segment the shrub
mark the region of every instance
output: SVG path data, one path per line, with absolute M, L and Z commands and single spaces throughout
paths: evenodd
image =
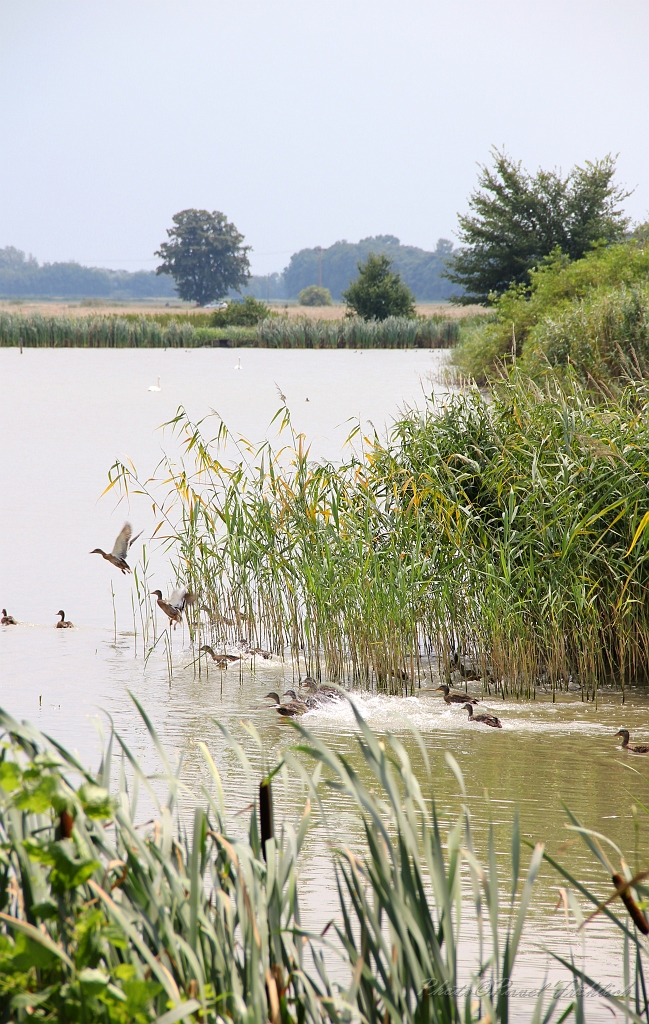
M 332 297 L 328 288 L 311 285 L 299 292 L 299 304 L 303 306 L 329 306 L 333 305 Z
M 530 273 L 530 287 L 514 286 L 495 301 L 494 316 L 463 329 L 455 358 L 460 369 L 480 382 L 484 381 L 500 362 L 510 360 L 515 342 L 515 354 L 520 357 L 530 333 L 542 320 L 560 317 L 570 306 L 604 291 L 649 280 L 649 246 L 643 247 L 634 240 L 625 244 L 607 247 L 599 246 L 582 259 L 571 262 L 557 251 L 540 267 Z
M 546 317 L 530 331 L 522 358 L 522 366 L 534 376 L 550 368 L 555 371 L 571 366 L 583 380 L 590 378 L 603 382 L 622 378 L 649 376 L 649 290 L 623 287 L 605 294 L 596 293 L 592 298 L 574 302 L 555 317 Z
M 401 279 L 400 275 L 392 271 L 392 260 L 383 254 L 378 256 L 370 253 L 365 263 L 358 263 L 359 276 L 342 295 L 348 307 L 350 315 L 357 315 L 366 320 L 374 319 L 383 320 L 389 317 L 415 317 L 415 302 L 413 294 Z
M 210 322 L 212 327 L 239 326 L 254 326 L 260 321 L 271 315 L 271 310 L 265 303 L 256 299 L 248 294 L 242 301 L 229 302 L 225 309 L 217 310 L 211 315 Z

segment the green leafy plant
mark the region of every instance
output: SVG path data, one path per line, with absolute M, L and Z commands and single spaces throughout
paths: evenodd
M 529 275 L 529 284 L 512 287 L 495 300 L 493 315 L 486 319 L 469 321 L 463 330 L 454 358 L 460 369 L 481 383 L 499 367 L 525 355 L 528 338 L 535 336 L 536 350 L 542 355 L 542 338 L 545 323 L 550 331 L 554 323 L 591 304 L 608 294 L 612 296 L 621 289 L 645 288 L 649 279 L 649 249 L 633 240 L 625 244 L 606 247 L 596 247 L 583 258 L 571 262 L 557 250 Z M 628 351 L 633 343 L 633 335 L 627 339 L 618 334 L 618 339 Z M 527 370 L 536 369 L 531 362 Z M 544 359 L 544 369 L 549 363 Z
M 400 275 L 392 270 L 392 260 L 387 256 L 370 253 L 365 262 L 358 264 L 358 276 L 341 295 L 351 315 L 359 316 L 366 320 L 384 320 L 390 317 L 413 317 L 415 313 L 415 302 L 413 294 L 401 279 Z

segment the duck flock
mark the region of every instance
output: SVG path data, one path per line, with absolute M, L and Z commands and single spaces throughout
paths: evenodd
M 279 715 L 285 718 L 295 718 L 307 712 L 344 699 L 344 693 L 339 687 L 318 684 L 315 679 L 308 676 L 298 685 L 303 692 L 298 694 L 292 689 L 286 690 L 282 698 L 273 690 L 266 695 Z M 444 702 L 449 705 L 461 705 L 468 713 L 468 723 L 482 724 L 494 728 L 502 729 L 502 722 L 496 715 L 473 710 L 480 702 L 478 698 L 465 694 L 451 693 L 449 685 L 443 684 L 436 689 L 442 691 Z M 107 552 L 100 548 L 93 549 L 90 553 L 100 555 L 124 574 L 132 572 L 126 559 L 130 549 L 143 531 L 133 536 L 131 524 L 126 522 L 116 539 L 112 551 Z M 151 597 L 155 596 L 157 605 L 175 626 L 182 622 L 182 614 L 197 600 L 187 587 L 178 587 L 166 600 L 159 589 L 151 592 Z M 222 669 L 227 669 L 229 664 L 254 656 L 271 659 L 271 652 L 258 647 L 252 647 L 242 640 L 237 654 L 215 652 L 211 646 L 204 644 L 199 651 L 208 655 Z M 649 745 L 631 745 L 629 730 L 622 728 L 614 735 L 622 738 L 622 748 L 636 754 L 649 754 Z M 16 626 L 19 622 L 3 608 L 0 620 L 0 626 Z M 73 623 L 66 619 L 64 609 L 57 612 L 59 619 L 55 625 L 56 629 L 73 628 Z M 478 678 L 469 673 L 460 672 L 464 678 Z

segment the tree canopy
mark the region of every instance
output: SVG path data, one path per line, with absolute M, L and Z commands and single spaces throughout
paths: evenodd
M 629 224 L 619 205 L 630 194 L 614 182 L 615 159 L 610 155 L 601 160 L 574 167 L 564 178 L 560 172 L 540 170 L 533 176 L 503 152 L 493 150 L 493 167 L 481 166 L 476 189 L 469 198 L 470 213 L 459 216 L 461 248 L 450 259 L 446 277 L 464 289 L 464 293 L 452 301 L 462 304 L 488 302 L 491 295 L 503 294 L 512 284 L 527 284 L 530 270 L 542 264 L 545 258 L 559 251 L 571 260 L 579 259 L 598 241 L 609 243 L 622 241 Z
M 359 275 L 341 295 L 351 311 L 367 320 L 373 319 L 383 320 L 390 316 L 410 317 L 414 315 L 415 300 L 411 291 L 401 279 L 400 274 L 392 271 L 392 262 L 385 254 L 377 255 L 370 252 L 365 263 L 358 263 Z
M 186 209 L 173 216 L 173 227 L 167 230 L 169 241 L 161 244 L 160 249 L 154 254 L 164 261 L 156 270 L 156 274 L 170 274 L 174 279 L 177 292 L 183 300 L 196 302 L 200 307 L 224 297 L 231 290 L 239 291 L 250 275 L 248 254 L 250 246 L 243 246 L 244 237 L 222 212 L 193 209 Z

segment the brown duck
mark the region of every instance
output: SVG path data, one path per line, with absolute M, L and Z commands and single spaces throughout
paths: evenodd
M 157 596 L 157 605 L 168 617 L 174 624 L 174 628 L 177 623 L 182 623 L 182 614 L 187 605 L 191 605 L 195 600 L 195 598 L 186 587 L 176 588 L 167 601 L 164 601 L 161 590 L 155 590 L 151 592 L 152 596 Z
M 306 699 L 310 706 L 315 706 L 343 699 L 341 694 L 335 687 L 326 685 L 320 685 L 311 677 L 306 677 L 301 684 L 305 689 L 309 690 L 310 697 Z
M 105 559 L 122 571 L 123 575 L 132 571 L 126 561 L 126 557 L 129 549 L 133 544 L 141 535 L 142 531 L 134 537 L 132 537 L 132 527 L 127 521 L 116 539 L 112 552 L 108 553 L 99 548 L 94 549 L 89 553 L 98 553 Z
M 629 741 L 630 739 L 630 734 L 627 729 L 621 728 L 614 736 L 622 736 L 622 745 L 623 749 L 639 754 L 644 754 L 649 753 L 649 745 L 631 745 Z
M 276 709 L 279 714 L 284 717 L 297 717 L 303 714 L 310 709 L 307 703 L 298 699 L 293 690 L 289 690 L 283 695 L 292 698 L 284 703 L 280 701 L 279 695 L 275 692 L 271 692 L 265 695 L 268 699 L 272 699 L 277 704 Z
M 242 660 L 239 656 L 230 655 L 225 653 L 215 653 L 212 647 L 208 645 L 202 645 L 200 651 L 208 653 L 215 662 L 222 668 L 228 668 L 229 663 Z
M 8 614 L 6 609 L 2 609 L 2 616 L 0 619 L 0 625 L 13 625 L 17 624 L 17 623 L 14 617 Z
M 460 704 L 464 705 L 469 704 L 476 705 L 480 702 L 477 698 L 469 697 L 465 694 L 451 694 L 449 686 L 445 684 L 443 684 L 435 689 L 443 691 L 443 698 L 446 704 Z
M 66 628 L 73 628 L 73 622 L 65 620 L 65 612 L 62 610 L 60 610 L 56 613 L 61 617 L 60 621 L 56 623 L 55 628 L 59 629 Z
M 464 703 L 464 709 L 469 711 L 469 722 L 477 722 L 496 728 L 502 728 L 502 723 L 496 716 L 485 713 L 480 713 L 474 716 L 472 703 Z

